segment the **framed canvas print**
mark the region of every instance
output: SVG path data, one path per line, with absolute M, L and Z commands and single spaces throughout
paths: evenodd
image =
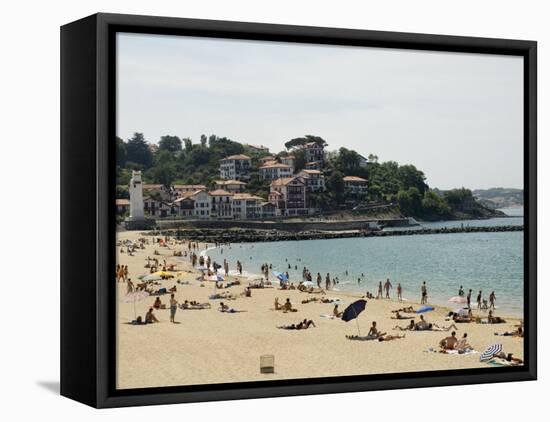
M 536 42 L 526 41 L 106 14 L 97 14 L 61 27 L 61 157 L 62 161 L 61 394 L 96 407 L 106 407 L 528 380 L 536 379 Z

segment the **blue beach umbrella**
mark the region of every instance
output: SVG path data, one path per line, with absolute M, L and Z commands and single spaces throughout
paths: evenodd
M 356 319 L 358 331 L 358 335 L 360 336 L 360 329 L 357 317 L 364 310 L 368 301 L 361 299 L 354 302 L 347 307 L 344 311 L 341 318 L 343 321 L 348 322 L 354 319 Z
M 424 306 L 420 308 L 415 312 L 418 314 L 419 314 L 431 311 L 435 310 L 434 309 L 434 307 L 430 306 Z
M 365 308 L 367 303 L 366 300 L 361 299 L 354 302 L 347 307 L 344 311 L 342 315 L 342 320 L 348 322 L 358 317 L 358 316 Z

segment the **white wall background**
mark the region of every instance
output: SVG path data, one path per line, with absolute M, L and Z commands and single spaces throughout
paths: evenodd
M 500 0 L 445 2 L 435 0 L 353 1 L 242 0 L 220 1 L 208 0 L 168 1 L 163 0 L 65 1 L 34 1 L 4 2 L 2 6 L 0 87 L 2 149 L 0 166 L 2 191 L 1 266 L 2 311 L 0 351 L 1 419 L 27 420 L 56 418 L 86 420 L 99 416 L 105 420 L 133 420 L 172 419 L 266 421 L 284 418 L 341 421 L 351 418 L 397 420 L 441 419 L 494 420 L 519 420 L 543 414 L 548 396 L 550 371 L 547 362 L 550 311 L 542 308 L 543 299 L 550 289 L 545 285 L 549 273 L 543 262 L 549 251 L 542 237 L 548 238 L 549 225 L 541 219 L 549 212 L 549 197 L 546 181 L 549 176 L 550 149 L 547 142 L 549 131 L 550 34 L 547 2 L 532 0 L 516 1 Z M 538 382 L 332 395 L 96 411 L 58 396 L 59 310 L 59 26 L 98 11 L 228 20 L 491 37 L 533 39 L 539 41 L 539 263 L 539 361 L 540 369 Z

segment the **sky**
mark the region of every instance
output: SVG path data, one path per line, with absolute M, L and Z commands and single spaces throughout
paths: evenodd
M 404 164 L 413 164 L 425 173 L 428 185 L 442 189 L 456 188 L 523 187 L 523 61 L 522 57 L 391 49 L 218 39 L 144 34 L 117 34 L 117 135 L 127 141 L 135 132 L 142 132 L 149 142 L 157 142 L 163 134 L 189 137 L 198 144 L 201 134 L 214 134 L 243 143 L 268 146 L 274 153 L 283 150 L 285 141 L 308 134 L 319 135 L 328 142 L 328 151 L 346 147 L 363 155 L 376 154 L 381 162 L 392 160 Z

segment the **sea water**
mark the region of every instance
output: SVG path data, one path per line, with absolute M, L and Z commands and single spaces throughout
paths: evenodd
M 335 291 L 347 291 L 364 294 L 367 290 L 376 295 L 378 283 L 389 278 L 393 285 L 392 298 L 396 295 L 395 291 L 398 281 L 402 286 L 404 299 L 419 301 L 421 283 L 427 281 L 429 303 L 456 307 L 447 300 L 457 294 L 460 286 L 467 292 L 472 288 L 472 301 L 474 305 L 479 289 L 486 300 L 493 289 L 496 295 L 497 314 L 523 316 L 523 264 L 523 232 L 462 233 L 400 236 L 247 243 L 227 245 L 209 250 L 208 255 L 216 262 L 220 263 L 226 258 L 233 270 L 237 260 L 241 261 L 245 274 L 259 274 L 262 263 L 272 264 L 272 271 L 289 272 L 291 282 L 297 283 L 302 280 L 302 272 L 304 265 L 312 272 L 314 281 L 318 272 L 323 276 L 323 288 L 326 274 L 330 274 L 331 279 L 338 277 L 339 283 L 334 286 Z M 481 220 L 426 223 L 427 227 L 444 227 L 492 225 L 512 225 L 523 224 L 523 218 L 515 208 L 516 216 L 512 218 L 500 218 Z

